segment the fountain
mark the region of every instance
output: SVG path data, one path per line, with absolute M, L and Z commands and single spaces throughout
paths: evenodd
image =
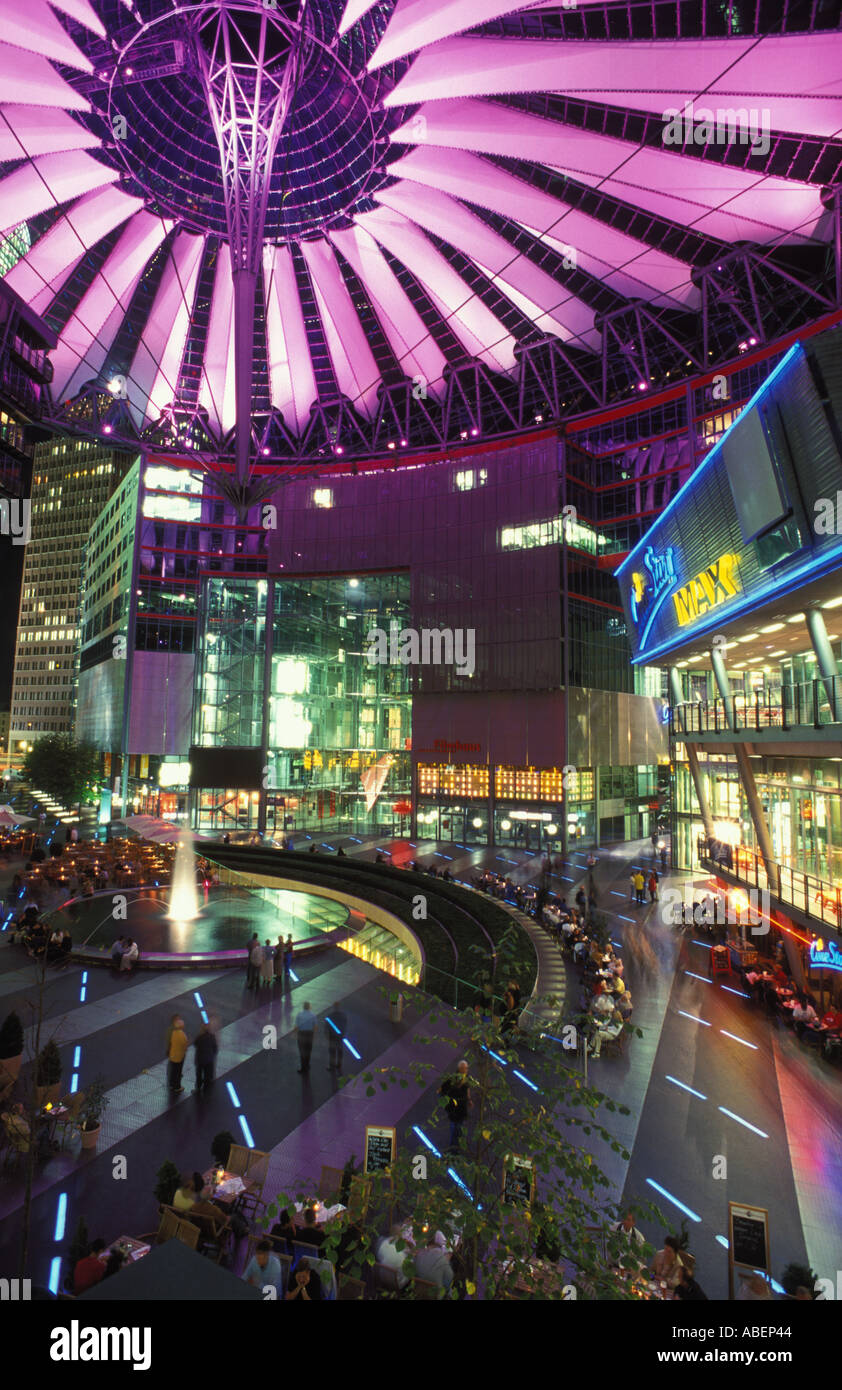
M 185 923 L 199 918 L 199 902 L 195 876 L 196 872 L 192 832 L 185 826 L 180 833 L 173 868 L 167 916 L 170 921 Z

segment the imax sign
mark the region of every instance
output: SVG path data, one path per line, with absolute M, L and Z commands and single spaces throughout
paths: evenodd
M 739 555 L 728 553 L 721 556 L 673 594 L 678 625 L 685 626 L 694 622 L 707 612 L 735 596 L 742 588 L 738 573 Z

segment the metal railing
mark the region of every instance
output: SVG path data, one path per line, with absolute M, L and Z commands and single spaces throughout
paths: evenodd
M 794 727 L 818 728 L 842 723 L 842 676 L 817 678 L 767 691 L 760 691 L 749 697 L 741 694 L 706 702 L 687 702 L 671 708 L 670 717 L 673 732 L 676 736 L 709 733 L 727 733 L 733 730 L 752 730 L 779 729 L 784 731 Z
M 784 906 L 790 906 L 826 925 L 838 929 L 842 926 L 842 888 L 831 881 L 775 863 L 771 877 L 765 862 L 759 854 L 745 847 L 725 845 L 700 836 L 697 843 L 699 860 L 707 867 L 722 868 L 748 887 L 766 890 Z

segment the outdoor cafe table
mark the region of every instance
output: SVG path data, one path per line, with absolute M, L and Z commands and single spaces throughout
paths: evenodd
M 61 1105 L 51 1105 L 49 1109 L 45 1107 L 38 1112 L 37 1119 L 46 1125 L 50 1142 L 54 1142 L 55 1132 L 58 1122 L 67 1116 L 69 1112 L 68 1108 Z
M 208 1195 L 220 1205 L 233 1208 L 243 1196 L 258 1190 L 258 1184 L 246 1181 L 240 1176 L 223 1170 L 221 1177 L 218 1177 L 219 1169 L 211 1168 L 203 1175 L 205 1183 L 204 1195 Z
M 311 1210 L 315 1212 L 316 1226 L 331 1221 L 348 1209 L 341 1202 L 328 1207 L 319 1199 L 317 1202 L 294 1203 L 294 1210 L 300 1214 L 307 1210 Z M 298 1223 L 300 1230 L 306 1232 L 306 1228 Z
M 102 1261 L 106 1263 L 111 1251 L 119 1251 L 124 1254 L 126 1263 L 134 1263 L 150 1252 L 152 1246 L 131 1236 L 121 1236 L 97 1256 Z

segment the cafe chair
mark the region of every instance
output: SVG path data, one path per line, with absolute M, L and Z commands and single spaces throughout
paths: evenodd
M 361 1280 L 355 1279 L 345 1275 L 340 1275 L 338 1279 L 338 1301 L 362 1301 L 365 1297 L 365 1283 Z
M 317 1195 L 326 1205 L 331 1204 L 333 1199 L 338 1201 L 344 1175 L 343 1170 L 333 1167 L 322 1165 L 317 1191 Z
M 391 1293 L 396 1295 L 402 1292 L 403 1285 L 399 1282 L 399 1271 L 389 1266 L 378 1263 L 374 1264 L 374 1282 L 376 1293 Z
M 321 1279 L 325 1298 L 329 1301 L 337 1301 L 337 1285 L 335 1268 L 329 1260 L 323 1257 L 312 1258 L 308 1257 L 310 1261 L 310 1267 L 316 1271 Z
M 176 1238 L 193 1250 L 197 1250 L 201 1234 L 199 1226 L 190 1221 L 184 1220 L 179 1220 L 176 1234 Z
M 163 1206 L 159 1209 L 160 1216 L 159 1226 L 154 1238 L 156 1244 L 162 1244 L 178 1235 L 178 1228 L 181 1220 L 180 1215 L 173 1207 Z
M 248 1147 L 236 1144 L 231 1144 L 225 1169 L 228 1174 L 242 1177 L 245 1180 L 249 1162 L 251 1151 Z
M 411 1280 L 411 1289 L 415 1299 L 425 1301 L 437 1301 L 443 1298 L 444 1292 L 442 1288 L 436 1283 L 416 1277 Z
M 230 1249 L 233 1233 L 229 1224 L 225 1223 L 222 1218 L 216 1220 L 210 1216 L 193 1211 L 190 1215 L 190 1222 L 198 1226 L 200 1232 L 199 1249 L 201 1253 L 213 1259 L 215 1263 L 219 1264 Z
M 296 1266 L 301 1258 L 307 1258 L 312 1262 L 321 1258 L 321 1252 L 319 1247 L 299 1241 L 292 1241 L 292 1252 L 293 1266 Z
M 59 1102 L 60 1106 L 67 1110 L 67 1114 L 59 1118 L 55 1128 L 60 1132 L 61 1145 L 63 1149 L 68 1131 L 78 1127 L 79 1123 L 79 1112 L 85 1097 L 85 1091 L 77 1091 L 76 1093 L 65 1095 Z

